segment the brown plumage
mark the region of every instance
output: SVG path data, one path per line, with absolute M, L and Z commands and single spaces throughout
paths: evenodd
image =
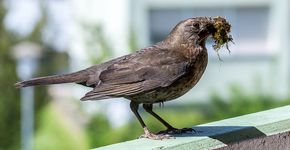
M 119 97 L 125 97 L 131 101 L 131 109 L 139 120 L 143 128 L 145 133 L 143 137 L 154 139 L 162 139 L 170 137 L 166 133 L 171 133 L 182 132 L 186 130 L 179 130 L 174 128 L 152 111 L 152 104 L 172 100 L 184 94 L 192 88 L 199 80 L 204 72 L 207 65 L 208 59 L 207 51 L 205 45 L 206 38 L 212 35 L 215 39 L 216 45 L 220 46 L 227 43 L 232 40 L 229 34 L 230 30 L 230 25 L 226 20 L 220 17 L 214 18 L 199 17 L 192 18 L 182 21 L 176 25 L 167 38 L 160 42 L 154 45 L 140 50 L 134 53 L 111 60 L 71 74 L 42 77 L 16 83 L 16 87 L 20 88 L 28 86 L 54 84 L 74 82 L 86 86 L 94 88 L 80 100 L 95 100 Z M 144 109 L 155 117 L 165 125 L 168 129 L 160 134 L 154 134 L 149 131 L 137 111 L 139 104 L 143 104 Z

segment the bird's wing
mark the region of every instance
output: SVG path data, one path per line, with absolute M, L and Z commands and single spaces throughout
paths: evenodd
M 177 52 L 159 49 L 160 50 L 148 51 L 143 51 L 130 55 L 126 58 L 111 65 L 105 70 L 101 71 L 99 78 L 101 82 L 91 91 L 86 94 L 81 100 L 102 99 L 110 97 L 119 97 L 137 94 L 143 92 L 153 90 L 159 87 L 165 87 L 169 85 L 174 81 L 185 73 L 188 64 L 185 57 L 181 54 Z

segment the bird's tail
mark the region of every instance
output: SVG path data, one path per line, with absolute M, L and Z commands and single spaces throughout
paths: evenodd
M 39 85 L 47 85 L 52 84 L 67 83 L 74 82 L 78 83 L 85 82 L 87 78 L 87 72 L 83 70 L 81 71 L 75 72 L 75 73 L 60 75 L 49 76 L 36 78 L 24 81 L 18 82 L 15 84 L 16 88 L 20 88 L 25 87 Z

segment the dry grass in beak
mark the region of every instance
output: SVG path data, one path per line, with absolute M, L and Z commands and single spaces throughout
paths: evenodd
M 215 44 L 213 46 L 214 50 L 218 53 L 217 54 L 220 61 L 221 59 L 219 55 L 219 50 L 225 45 L 229 52 L 230 52 L 228 45 L 229 42 L 232 42 L 233 44 L 233 39 L 231 35 L 229 34 L 231 30 L 231 25 L 223 18 L 218 16 L 218 17 L 213 18 L 213 23 L 215 31 L 214 33 L 213 31 L 212 37 L 214 40 Z

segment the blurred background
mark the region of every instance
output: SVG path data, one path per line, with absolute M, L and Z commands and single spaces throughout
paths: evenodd
M 38 149 L 44 150 L 57 149 L 88 149 L 133 139 L 142 134 L 143 130 L 129 109 L 129 101 L 122 98 L 100 101 L 79 102 L 79 99 L 91 89 L 79 85 L 71 84 L 47 86 L 42 86 L 20 90 L 13 87 L 15 82 L 33 77 L 67 73 L 79 70 L 134 51 L 159 41 L 164 38 L 177 23 L 184 19 L 197 16 L 222 16 L 228 19 L 232 26 L 232 34 L 235 44 L 230 44 L 230 54 L 226 49 L 222 50 L 221 57 L 223 61 L 219 61 L 217 55 L 211 46 L 213 41 L 209 39 L 207 43 L 209 54 L 209 62 L 206 72 L 198 84 L 190 92 L 174 101 L 167 102 L 163 108 L 157 104 L 153 107 L 163 118 L 176 127 L 181 128 L 255 112 L 290 104 L 289 92 L 290 88 L 290 0 L 205 0 L 201 1 L 195 0 L 108 0 L 104 1 L 82 0 L 0 0 L 0 7 L 0 134 L 0 150 L 10 150 L 21 149 L 25 150 Z M 159 122 L 141 110 L 142 115 L 150 129 L 155 132 L 165 129 Z

